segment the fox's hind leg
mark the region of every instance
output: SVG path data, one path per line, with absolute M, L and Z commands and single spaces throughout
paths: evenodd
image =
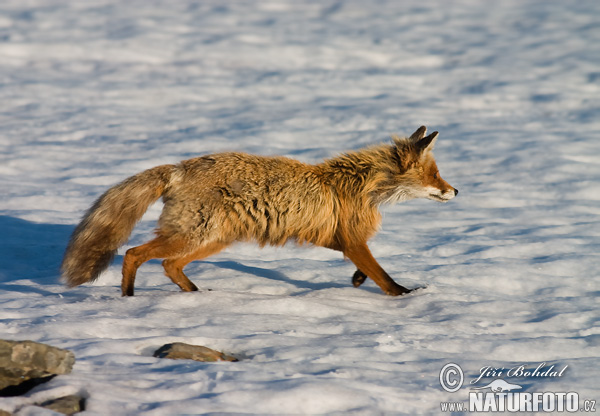
M 123 276 L 122 281 L 122 296 L 133 296 L 134 292 L 134 284 L 137 270 L 142 264 L 151 259 L 158 258 L 168 258 L 176 256 L 180 253 L 185 252 L 186 242 L 182 239 L 170 238 L 163 236 L 159 236 L 147 243 L 127 250 L 126 254 L 124 258 L 122 272 Z
M 227 246 L 226 244 L 218 243 L 213 243 L 204 246 L 191 253 L 184 256 L 167 258 L 162 264 L 165 270 L 165 274 L 184 291 L 197 291 L 198 289 L 195 284 L 191 282 L 187 276 L 183 272 L 183 268 L 192 261 L 202 259 L 217 253 Z

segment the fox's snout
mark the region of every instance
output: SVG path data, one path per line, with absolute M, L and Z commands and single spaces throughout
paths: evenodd
M 456 188 L 450 187 L 450 189 L 443 191 L 442 192 L 442 198 L 448 200 L 452 199 L 457 196 L 459 191 Z
M 451 199 L 457 196 L 459 191 L 455 188 L 452 188 L 445 193 L 447 193 L 451 195 L 449 199 Z
M 457 196 L 459 191 L 455 188 L 449 186 L 447 189 L 441 189 L 433 187 L 429 187 L 429 193 L 428 198 L 434 200 L 441 202 L 447 202 Z

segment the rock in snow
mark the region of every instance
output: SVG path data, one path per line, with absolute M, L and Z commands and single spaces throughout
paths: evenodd
M 239 360 L 234 357 L 212 349 L 202 346 L 193 345 L 177 342 L 176 343 L 166 344 L 161 347 L 154 353 L 154 357 L 176 359 L 189 359 L 202 362 L 226 361 L 230 361 L 234 362 Z
M 0 340 L 0 391 L 11 386 L 18 386 L 32 379 L 36 379 L 49 377 L 60 374 L 67 374 L 71 372 L 75 360 L 75 356 L 72 352 L 47 345 L 30 341 L 16 341 Z
M 71 415 L 80 412 L 84 409 L 84 399 L 79 396 L 75 395 L 70 395 L 50 400 L 43 403 L 40 406 L 47 409 L 64 414 Z

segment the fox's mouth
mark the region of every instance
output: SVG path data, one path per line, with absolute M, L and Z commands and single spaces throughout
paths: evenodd
M 429 199 L 439 201 L 437 202 L 442 202 L 444 203 L 449 201 L 449 199 L 447 199 L 443 198 L 438 195 L 432 194 L 431 193 L 428 197 Z
M 451 191 L 443 191 L 433 192 L 428 195 L 428 198 L 440 202 L 447 202 L 452 199 L 458 194 L 458 190 L 454 189 Z
M 452 199 L 453 199 L 457 192 L 455 190 L 455 193 L 453 193 L 447 192 L 440 195 L 441 194 L 429 194 L 428 198 L 436 201 L 445 203 Z

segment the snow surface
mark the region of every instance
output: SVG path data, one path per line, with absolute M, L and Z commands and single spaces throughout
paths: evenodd
M 73 371 L 33 390 L 25 397 L 0 399 L 0 408 L 38 415 L 30 403 L 72 393 L 86 395 L 89 415 L 260 414 L 439 414 L 441 401 L 465 401 L 468 385 L 455 394 L 442 391 L 438 379 L 443 365 L 457 362 L 471 381 L 483 366 L 506 367 L 544 363 L 570 367 L 561 379 L 521 379 L 528 391 L 576 391 L 582 399 L 599 399 L 600 373 L 600 257 L 600 1 L 403 1 L 321 0 L 317 1 L 3 0 L 0 9 L 0 338 L 29 339 L 72 350 L 78 358 Z M 409 134 L 422 124 L 441 133 L 435 152 L 443 177 L 461 192 L 447 205 L 421 199 L 385 208 L 382 231 L 369 243 L 376 258 L 400 284 L 410 287 L 426 284 L 428 289 L 400 298 L 385 297 L 371 281 L 357 290 L 349 284 L 354 267 L 335 252 L 309 247 L 264 248 L 243 243 L 185 269 L 193 281 L 210 292 L 184 293 L 164 277 L 158 260 L 141 266 L 133 299 L 120 297 L 120 264 L 124 250 L 149 239 L 161 206 L 157 203 L 148 212 L 112 266 L 95 283 L 69 290 L 60 284 L 58 268 L 69 235 L 86 209 L 108 186 L 149 167 L 223 150 L 285 155 L 312 163 L 344 151 L 387 140 L 391 133 Z M 152 358 L 153 350 L 175 340 L 203 345 L 239 356 L 239 363 L 200 363 Z

